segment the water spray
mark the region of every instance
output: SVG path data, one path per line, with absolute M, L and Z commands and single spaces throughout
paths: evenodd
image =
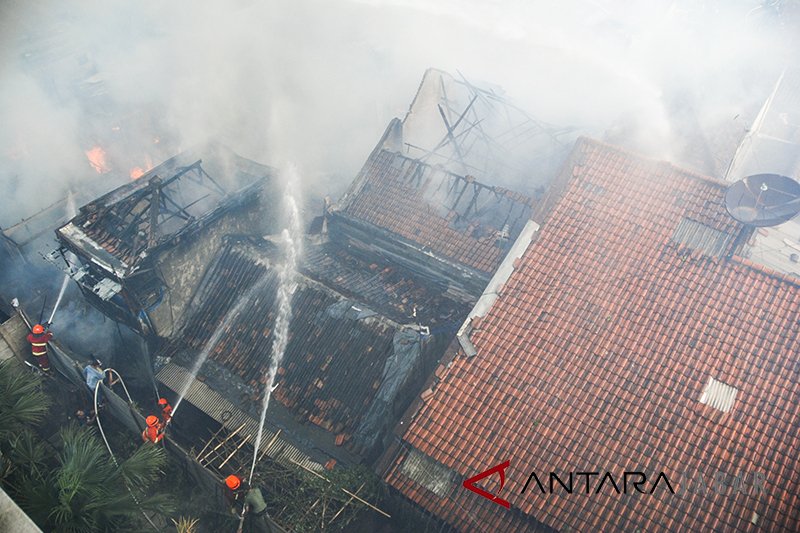
M 278 311 L 275 321 L 273 343 L 270 362 L 267 372 L 267 379 L 263 391 L 264 395 L 259 423 L 259 428 L 254 445 L 254 453 L 248 478 L 248 486 L 252 486 L 252 481 L 259 454 L 267 412 L 272 393 L 276 389 L 275 378 L 284 356 L 289 342 L 289 329 L 292 314 L 291 303 L 292 296 L 297 286 L 296 282 L 297 262 L 301 252 L 303 234 L 299 210 L 293 193 L 292 186 L 298 179 L 297 169 L 293 165 L 289 165 L 286 175 L 287 189 L 285 196 L 285 206 L 288 220 L 287 228 L 282 231 L 282 238 L 286 255 L 285 261 L 279 273 L 279 281 L 277 297 Z M 242 530 L 247 508 L 245 504 L 242 509 L 238 531 Z
M 68 284 L 70 278 L 67 273 L 64 277 L 56 302 L 49 318 L 48 319 L 47 324 L 52 324 L 55 315 L 59 307 L 62 300 Z
M 265 273 L 252 286 L 238 301 L 234 307 L 228 312 L 205 345 L 202 351 L 197 358 L 180 392 L 177 400 L 173 408 L 172 415 L 173 419 L 185 396 L 200 370 L 212 351 L 216 346 L 226 329 L 235 317 L 251 299 L 253 295 L 262 289 L 271 278 Z
M 64 277 L 56 302 L 47 323 L 51 325 L 62 300 L 70 278 L 69 272 Z M 67 195 L 66 204 L 66 214 L 68 219 L 72 219 L 77 214 L 77 210 L 74 192 L 70 190 Z

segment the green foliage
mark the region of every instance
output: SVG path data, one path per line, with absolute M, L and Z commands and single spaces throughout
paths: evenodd
M 47 412 L 49 405 L 49 400 L 41 387 L 41 378 L 37 375 L 30 372 L 25 372 L 20 369 L 17 362 L 12 359 L 0 363 L 0 440 L 6 440 L 29 425 L 38 423 Z
M 26 428 L 20 431 L 15 435 L 10 437 L 7 443 L 7 453 L 8 459 L 11 464 L 24 465 L 24 468 L 29 469 L 39 476 L 46 467 L 46 462 L 48 458 L 48 451 L 45 446 L 31 430 Z
M 72 424 L 61 429 L 62 446 L 51 469 L 35 469 L 19 473 L 13 487 L 16 499 L 37 523 L 46 529 L 70 532 L 110 531 L 129 530 L 142 520 L 141 509 L 165 513 L 171 512 L 172 507 L 167 496 L 151 490 L 166 459 L 162 448 L 151 446 L 143 446 L 127 459 L 116 465 L 98 436 L 93 429 Z M 22 451 L 43 463 L 43 457 L 37 449 L 21 446 Z M 139 501 L 138 505 L 126 486 L 126 481 Z
M 196 518 L 185 517 L 181 516 L 177 521 L 173 520 L 175 526 L 178 533 L 196 533 L 198 525 L 199 520 Z

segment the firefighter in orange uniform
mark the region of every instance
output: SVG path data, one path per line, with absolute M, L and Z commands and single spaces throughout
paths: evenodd
M 155 415 L 151 415 L 146 418 L 147 427 L 142 433 L 143 442 L 151 442 L 155 444 L 160 442 L 163 438 L 163 426 Z
M 50 368 L 49 360 L 47 354 L 47 343 L 51 340 L 53 336 L 52 332 L 45 330 L 44 326 L 40 324 L 35 324 L 32 329 L 32 332 L 27 335 L 27 340 L 31 345 L 32 353 L 39 367 L 43 371 L 48 372 Z
M 172 416 L 172 412 L 173 408 L 166 399 L 162 397 L 163 398 L 159 398 L 158 403 L 162 410 L 162 418 L 164 426 L 170 422 Z

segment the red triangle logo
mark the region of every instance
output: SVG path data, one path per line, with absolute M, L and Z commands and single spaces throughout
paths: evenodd
M 476 486 L 475 483 L 496 473 L 500 474 L 500 491 L 503 487 L 505 482 L 505 469 L 510 466 L 510 461 L 506 461 L 497 465 L 477 475 L 467 479 L 462 483 L 463 487 L 507 509 L 511 507 L 509 502 Z

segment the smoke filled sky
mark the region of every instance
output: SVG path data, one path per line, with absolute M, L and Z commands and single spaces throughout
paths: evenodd
M 0 10 L 0 225 L 6 226 L 64 196 L 69 187 L 79 191 L 107 189 L 126 181 L 137 167 L 145 170 L 183 148 L 208 139 L 217 139 L 244 155 L 279 167 L 290 160 L 300 168 L 306 188 L 338 195 L 352 178 L 392 117 L 404 115 L 426 68 L 436 67 L 501 86 L 509 97 L 540 119 L 599 137 L 624 122 L 632 146 L 658 157 L 672 158 L 679 142 L 671 116 L 676 112 L 675 95 L 688 95 L 700 123 L 731 119 L 761 103 L 788 59 L 797 18 L 789 2 L 720 1 L 626 2 L 620 0 L 516 1 L 397 0 L 264 2 L 252 0 L 214 2 L 5 0 Z M 97 146 L 104 155 L 98 170 Z

